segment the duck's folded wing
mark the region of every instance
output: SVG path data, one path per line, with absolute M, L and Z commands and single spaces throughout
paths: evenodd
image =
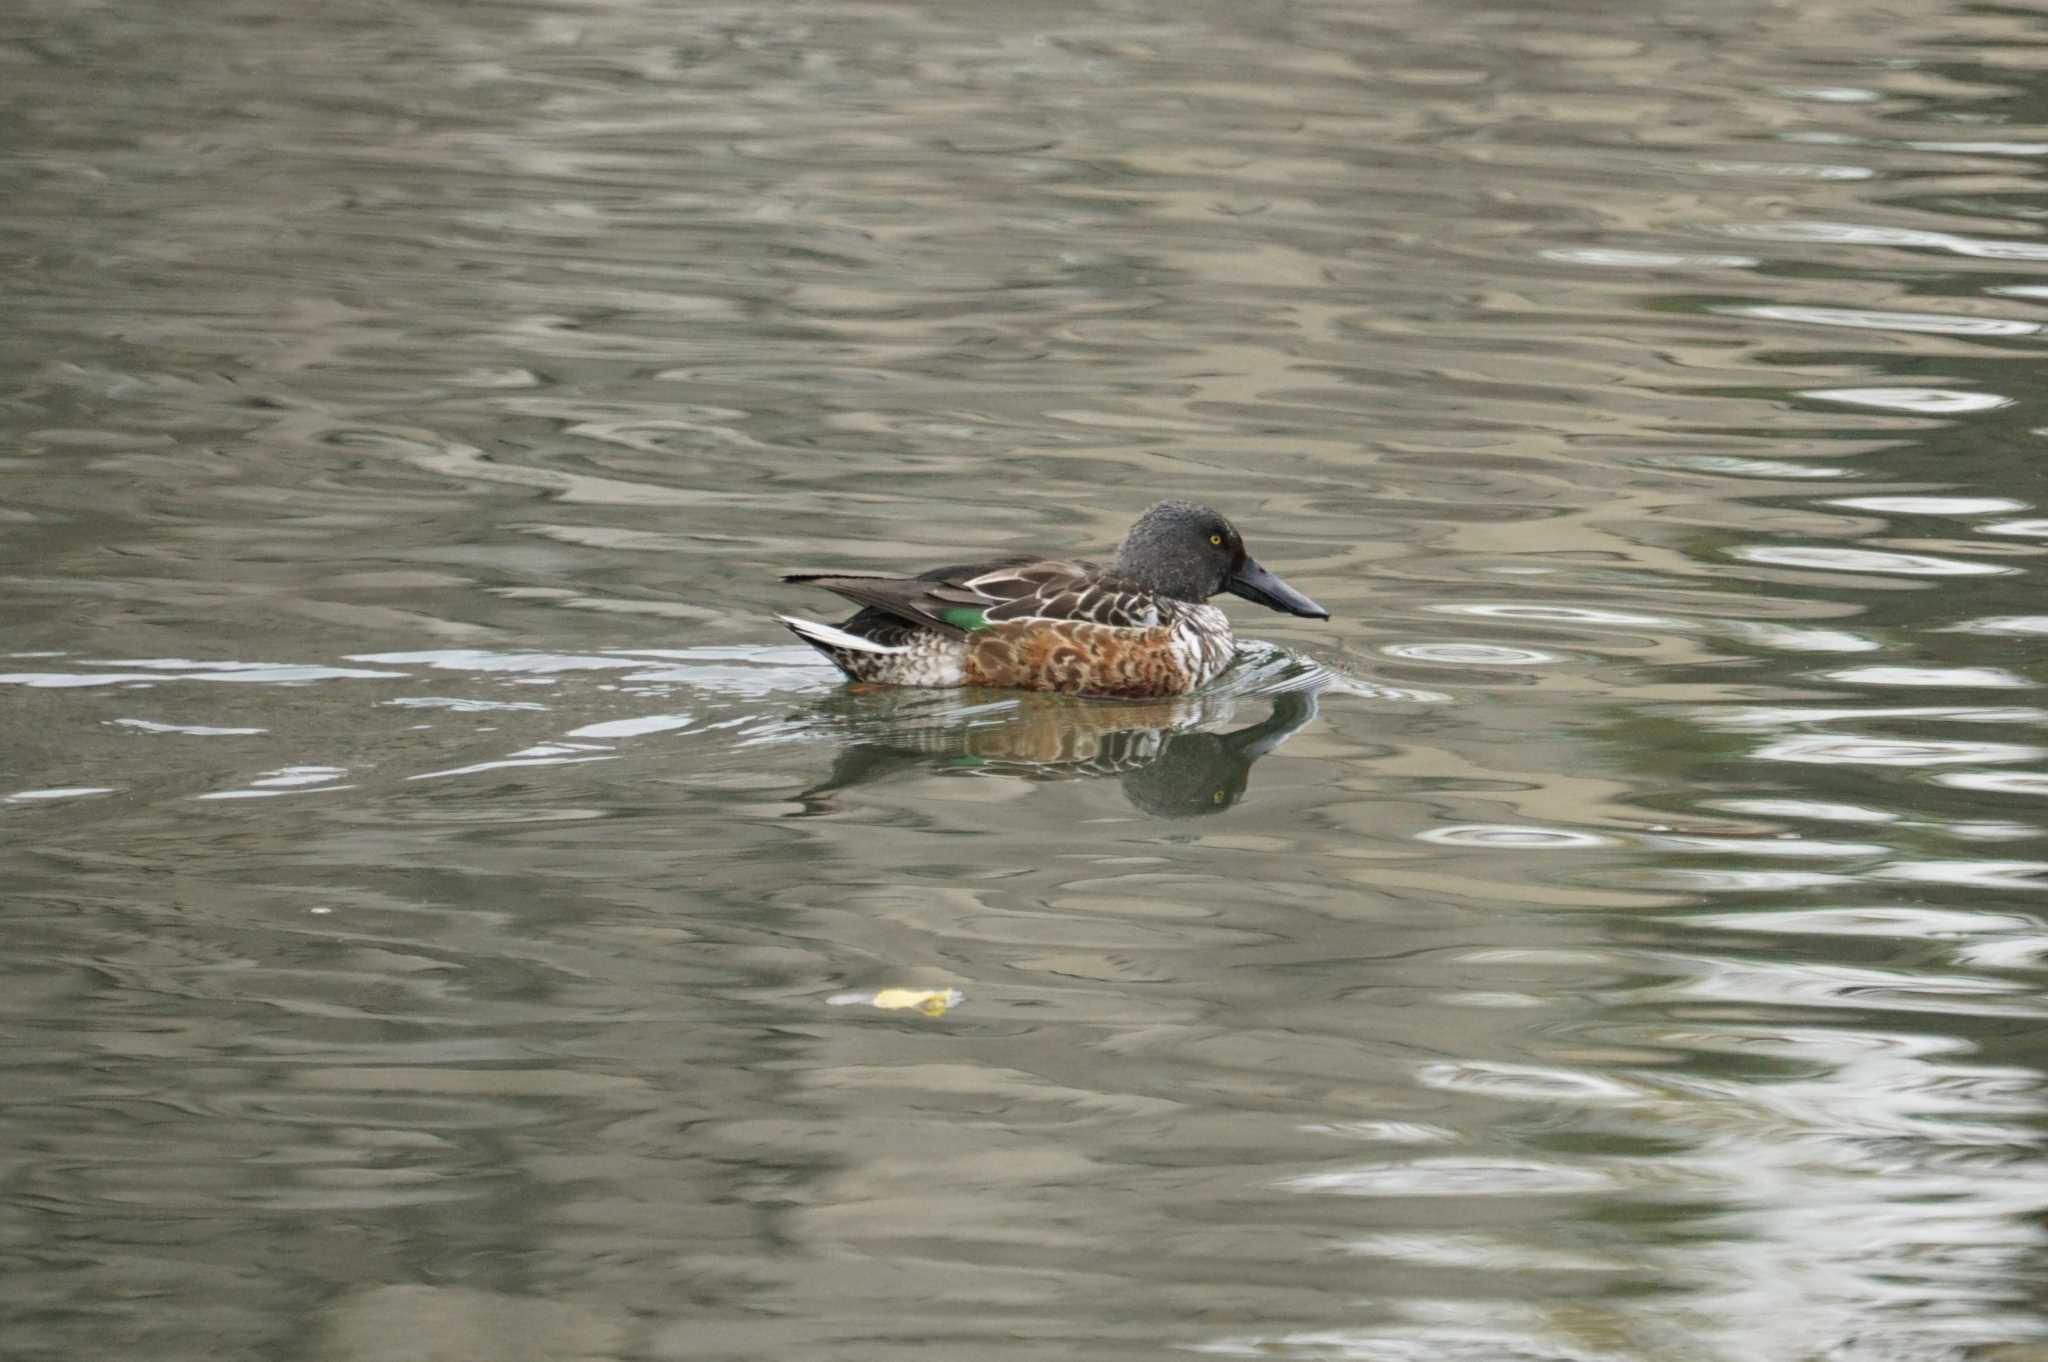
M 840 573 L 806 573 L 787 575 L 784 580 L 818 586 L 889 615 L 957 637 L 999 624 L 1036 620 L 1089 623 L 1121 628 L 1153 628 L 1162 622 L 1158 600 L 1141 588 L 1108 576 L 1092 563 L 1017 559 L 933 570 L 912 578 Z
M 959 638 L 988 624 L 987 611 L 1010 600 L 1010 596 L 977 588 L 976 582 L 1004 583 L 1015 573 L 1035 564 L 1030 558 L 1015 558 L 983 563 L 936 568 L 911 578 L 885 575 L 836 572 L 785 574 L 782 581 L 818 586 L 897 619 Z
M 1087 563 L 1041 562 L 984 575 L 961 585 L 988 600 L 983 618 L 990 624 L 1029 620 L 1087 623 L 1117 628 L 1153 628 L 1162 622 L 1157 597 L 1134 585 L 1106 575 L 1099 567 Z

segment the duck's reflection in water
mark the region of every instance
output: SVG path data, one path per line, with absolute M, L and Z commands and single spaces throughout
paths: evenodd
M 805 816 L 828 812 L 836 792 L 916 769 L 1050 780 L 1115 777 L 1129 803 L 1150 816 L 1176 818 L 1216 813 L 1234 805 L 1247 790 L 1251 766 L 1316 717 L 1318 684 L 1309 676 L 1291 689 L 1262 693 L 1211 694 L 1135 703 L 1050 695 L 979 692 L 844 692 L 820 707 L 816 717 L 847 734 L 828 777 L 798 796 Z M 1232 720 L 1234 710 L 1265 704 L 1269 695 L 1272 709 L 1262 721 L 1229 731 L 1213 731 Z

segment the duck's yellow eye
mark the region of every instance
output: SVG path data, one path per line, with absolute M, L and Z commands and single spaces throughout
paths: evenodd
M 1222 534 L 1211 534 L 1210 541 L 1212 545 L 1221 546 L 1224 541 Z

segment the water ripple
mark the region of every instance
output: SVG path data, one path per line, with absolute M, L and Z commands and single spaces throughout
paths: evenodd
M 2048 615 L 2006 616 L 1981 618 L 1949 627 L 1955 632 L 2011 636 L 2030 636 L 2048 633 Z
M 0 1356 L 396 1358 L 439 1343 L 480 1356 L 1129 1356 L 1180 1351 L 1384 1362 L 1986 1361 L 2040 1345 L 2044 1188 L 2043 713 L 2035 698 L 2043 433 L 2030 379 L 2044 320 L 2038 17 L 2007 7 L 1421 5 L 1171 6 L 616 5 L 152 6 L 29 0 L 8 15 L 8 321 L 0 331 L 0 505 L 9 940 L 0 972 L 7 1291 Z M 1226 600 L 1244 655 L 1208 692 L 1157 704 L 854 688 L 772 622 L 792 599 L 776 574 L 820 557 L 878 571 L 1033 551 L 1103 555 L 1157 496 L 1209 499 L 1334 617 L 1307 622 Z
M 1290 1191 L 1364 1197 L 1476 1197 L 1566 1195 L 1614 1186 L 1614 1176 L 1594 1168 L 1528 1160 L 1444 1157 L 1362 1165 L 1340 1170 L 1290 1177 L 1279 1184 Z
M 2019 689 L 2032 688 L 2036 683 L 2007 670 L 1987 667 L 1917 667 L 1873 665 L 1829 671 L 1823 674 L 1828 679 L 1851 684 L 1921 688 L 1942 688 Z
M 1993 564 L 1956 560 L 1927 555 L 1821 545 L 1787 546 L 1756 546 L 1735 546 L 1726 551 L 1739 560 L 1772 566 L 1915 576 L 1973 576 L 2010 574 L 2016 569 Z
M 1612 844 L 1614 839 L 1596 834 L 1562 829 L 1527 826 L 1504 826 L 1467 825 L 1432 829 L 1416 834 L 1417 839 L 1443 845 L 1497 849 L 1532 849 L 1547 850 L 1588 849 Z
M 1525 1065 L 1444 1062 L 1424 1065 L 1416 1070 L 1416 1080 L 1428 1087 L 1517 1100 L 1578 1103 L 1627 1103 L 1642 1100 L 1643 1094 L 1630 1085 L 1605 1076 L 1584 1072 Z
M 2048 772 L 2004 772 L 1945 772 L 1936 778 L 1938 783 L 1952 788 L 2008 795 L 2035 796 L 2048 796 Z
M 1762 304 L 1717 309 L 1732 315 L 1818 326 L 1984 338 L 2034 335 L 2042 329 L 2039 324 L 2006 318 L 1984 318 L 1950 314 Z
M 1444 642 L 1384 645 L 1381 650 L 1386 655 L 1406 660 L 1440 663 L 1452 665 L 1502 666 L 1540 665 L 1557 661 L 1556 655 L 1536 649 L 1477 643 Z
M 1866 388 L 1805 389 L 1799 396 L 1850 405 L 1908 412 L 1924 415 L 1957 415 L 1994 410 L 2011 405 L 2013 399 L 2001 395 L 1926 388 Z
M 2032 745 L 1956 740 L 1908 740 L 1826 735 L 1804 735 L 1780 739 L 1758 748 L 1753 755 L 1758 760 L 1827 765 L 1870 765 L 1904 767 L 1923 767 L 1954 764 L 2034 760 L 2048 750 Z
M 1849 508 L 1888 513 L 1927 515 L 1952 515 L 1956 516 L 1998 514 L 2026 509 L 2027 503 L 2003 497 L 1962 497 L 1924 495 L 1920 496 L 1873 496 L 1831 499 L 1827 504 Z

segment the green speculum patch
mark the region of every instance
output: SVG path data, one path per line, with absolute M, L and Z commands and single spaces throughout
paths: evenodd
M 940 618 L 957 628 L 970 631 L 982 629 L 989 627 L 983 608 L 964 606 L 948 608 L 940 612 Z

